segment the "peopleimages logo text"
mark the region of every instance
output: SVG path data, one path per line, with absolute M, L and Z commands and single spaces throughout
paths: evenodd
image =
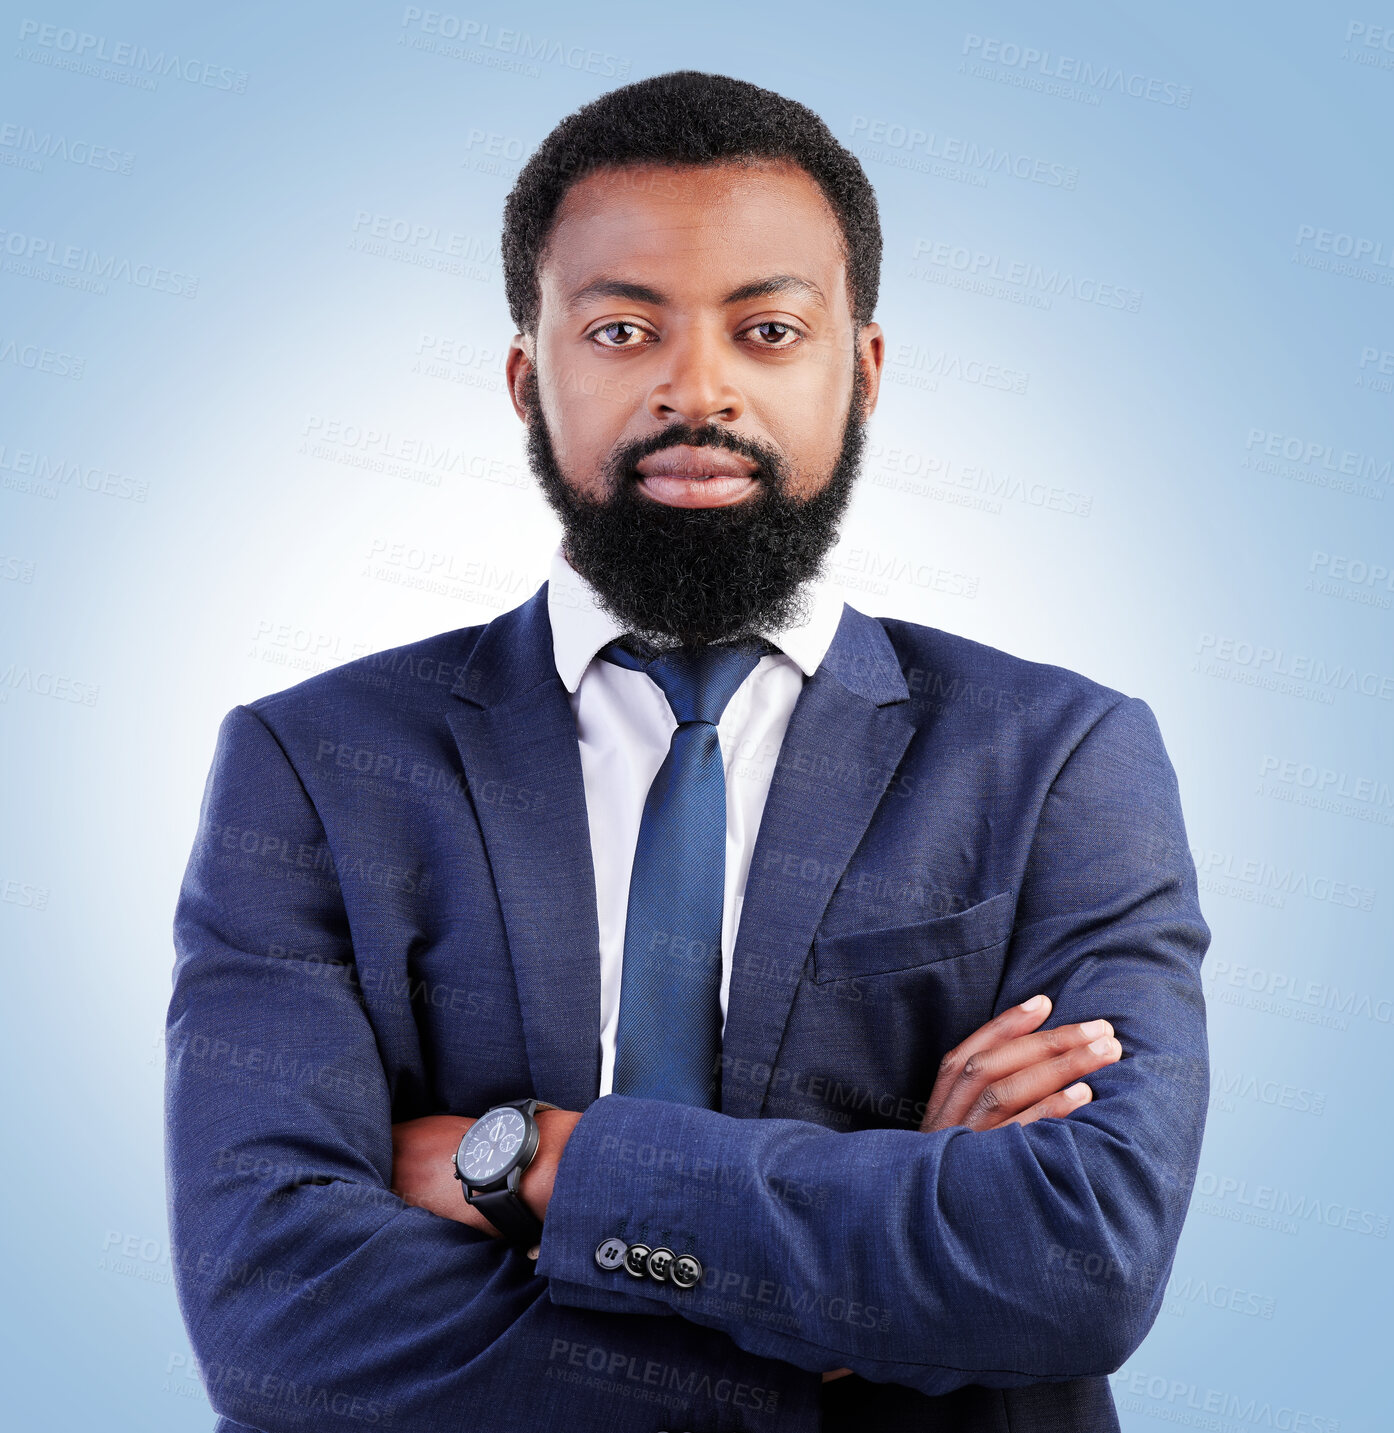
M 1189 108 L 1192 95 L 1191 86 L 1144 75 L 1106 62 L 1098 63 L 969 32 L 964 39 L 961 55 L 992 65 L 1078 85 L 1095 93 L 1114 92 L 1168 106 Z
M 1367 236 L 1321 228 L 1307 223 L 1298 226 L 1296 245 L 1300 249 L 1309 244 L 1315 251 L 1382 267 L 1394 268 L 1394 241 L 1387 242 Z
M 560 40 L 441 11 L 406 5 L 402 14 L 402 27 L 421 33 L 531 60 L 552 63 L 605 78 L 622 79 L 628 74 L 631 62 L 625 58 L 579 45 L 568 45 Z
M 94 67 L 101 63 L 148 79 L 153 76 L 178 78 L 188 83 L 239 94 L 245 93 L 250 78 L 246 72 L 161 50 L 152 52 L 148 47 L 126 41 L 114 41 L 105 36 L 27 18 L 20 21 L 19 39 L 30 41 L 41 49 L 67 57 L 73 62 Z M 147 82 L 146 88 L 154 88 L 153 82 Z

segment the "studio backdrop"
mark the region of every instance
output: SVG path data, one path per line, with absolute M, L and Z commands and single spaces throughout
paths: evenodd
M 618 83 L 682 67 L 731 73 L 804 101 L 861 160 L 878 193 L 887 246 L 879 308 L 888 361 L 863 473 L 830 568 L 849 603 L 1076 670 L 1151 704 L 1175 766 L 1213 943 L 1204 963 L 1213 1083 L 1200 1176 L 1156 1326 L 1112 1383 L 1124 1427 L 1372 1433 L 1388 1427 L 1393 1164 L 1385 1131 L 1394 1023 L 1394 215 L 1394 9 L 1371 4 L 849 4 L 571 5 L 237 4 L 25 0 L 0 21 L 0 710 L 6 775 L 0 865 L 5 1017 L 4 1422 L 15 1429 L 200 1430 L 213 1424 L 174 1298 L 162 1155 L 163 1022 L 170 989 L 172 915 L 220 719 L 230 708 L 372 651 L 493 619 L 541 584 L 558 529 L 529 472 L 501 369 L 511 333 L 498 263 L 501 206 L 524 158 L 562 116 Z

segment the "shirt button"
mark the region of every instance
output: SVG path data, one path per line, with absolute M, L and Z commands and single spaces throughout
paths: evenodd
M 640 1278 L 645 1277 L 647 1270 L 647 1260 L 651 1250 L 649 1246 L 641 1243 L 630 1244 L 623 1258 L 624 1266 L 627 1272 L 633 1276 Z
M 622 1241 L 612 1238 L 607 1238 L 600 1243 L 595 1252 L 596 1263 L 603 1271 L 614 1271 L 626 1260 L 627 1246 Z
M 689 1289 L 695 1286 L 701 1281 L 703 1274 L 703 1267 L 698 1259 L 692 1254 L 685 1254 L 674 1258 L 668 1269 L 668 1280 L 680 1289 Z
M 676 1257 L 673 1251 L 661 1246 L 652 1250 L 646 1261 L 647 1271 L 650 1277 L 660 1283 L 665 1281 L 670 1267 Z

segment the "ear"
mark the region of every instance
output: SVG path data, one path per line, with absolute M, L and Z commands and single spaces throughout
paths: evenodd
M 534 372 L 534 335 L 514 334 L 506 359 L 505 371 L 509 394 L 516 414 L 526 424 L 528 420 L 528 411 L 524 396 L 524 386 L 528 375 Z
M 857 339 L 856 361 L 861 366 L 865 380 L 865 401 L 863 418 L 868 420 L 876 408 L 884 364 L 885 348 L 884 336 L 880 324 L 869 322 L 861 326 Z

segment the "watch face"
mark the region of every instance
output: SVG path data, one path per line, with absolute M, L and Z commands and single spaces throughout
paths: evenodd
M 463 1176 L 472 1185 L 487 1184 L 501 1177 L 511 1169 L 524 1143 L 526 1125 L 523 1114 L 516 1109 L 504 1108 L 490 1111 L 470 1128 L 458 1157 L 458 1166 Z

